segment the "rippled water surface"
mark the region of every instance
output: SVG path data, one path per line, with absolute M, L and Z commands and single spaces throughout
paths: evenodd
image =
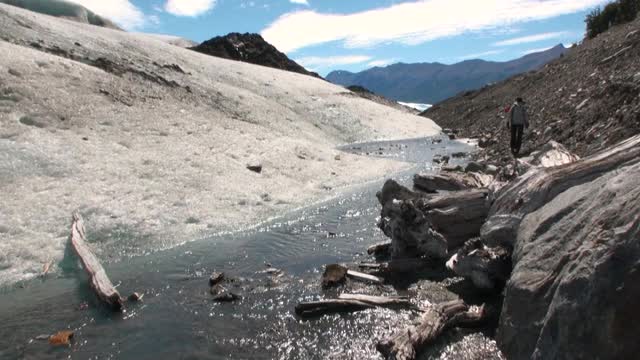
M 299 301 L 334 296 L 335 292 L 325 293 L 318 283 L 324 265 L 328 263 L 373 261 L 366 253 L 367 246 L 386 239 L 375 225 L 380 210 L 375 195 L 383 181 L 358 188 L 333 200 L 290 214 L 251 231 L 214 236 L 146 256 L 129 258 L 104 266 L 123 295 L 136 291 L 144 294 L 143 303 L 127 306 L 126 312 L 114 314 L 98 307 L 81 271 L 68 266 L 66 272 L 26 283 L 22 287 L 0 293 L 0 359 L 196 359 L 379 359 L 375 346 L 377 340 L 410 323 L 418 315 L 409 311 L 377 309 L 304 321 L 295 316 L 293 309 Z M 415 170 L 430 170 L 432 155 L 471 150 L 466 145 L 444 139 L 440 144 L 429 139 L 347 145 L 343 150 L 372 156 L 393 157 L 417 164 L 412 171 L 389 175 L 408 184 Z M 462 330 L 449 333 L 432 346 L 422 357 L 440 359 L 482 359 L 501 358 L 493 341 L 480 332 Z M 430 279 L 407 283 L 407 287 L 349 285 L 351 291 L 376 294 L 409 294 L 417 303 L 442 301 L 455 296 L 448 290 L 461 280 L 434 276 Z M 223 271 L 234 280 L 227 286 L 243 299 L 234 303 L 214 303 L 209 292 L 208 278 L 212 271 Z M 76 332 L 71 348 L 54 348 L 37 336 L 68 328 Z M 282 272 L 267 271 L 268 265 Z M 136 245 L 133 240 L 122 248 Z

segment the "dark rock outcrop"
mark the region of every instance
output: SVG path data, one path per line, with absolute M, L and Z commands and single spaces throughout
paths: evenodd
M 191 49 L 201 53 L 222 58 L 250 63 L 312 76 L 320 78 L 318 74 L 307 71 L 306 69 L 289 58 L 266 41 L 258 34 L 247 33 L 243 34 L 237 33 L 231 33 L 227 35 L 215 37 L 191 48 Z

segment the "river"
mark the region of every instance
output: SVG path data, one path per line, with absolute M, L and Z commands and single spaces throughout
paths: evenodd
M 375 349 L 377 340 L 410 323 L 417 315 L 408 311 L 376 309 L 349 314 L 332 315 L 313 320 L 303 321 L 295 316 L 293 309 L 299 301 L 317 299 L 325 295 L 319 284 L 323 266 L 328 263 L 371 261 L 365 250 L 369 245 L 386 240 L 375 224 L 380 210 L 375 194 L 382 186 L 382 180 L 357 187 L 329 201 L 313 205 L 246 231 L 218 234 L 165 251 L 151 252 L 145 256 L 127 257 L 105 264 L 106 271 L 124 296 L 135 291 L 145 294 L 142 303 L 128 305 L 124 313 L 111 313 L 97 305 L 82 272 L 78 270 L 74 259 L 68 257 L 64 271 L 5 290 L 0 295 L 0 359 L 283 359 L 380 359 Z M 375 156 L 396 158 L 415 164 L 411 170 L 388 176 L 410 185 L 412 175 L 419 170 L 430 171 L 433 155 L 473 150 L 467 144 L 438 137 L 442 142 L 425 139 L 372 143 L 344 146 L 344 151 Z M 423 359 L 473 359 L 502 358 L 493 340 L 481 331 L 457 330 L 446 335 L 422 355 Z M 434 302 L 454 296 L 449 287 L 461 279 L 422 280 L 403 288 L 385 287 L 375 290 L 384 293 L 404 293 Z M 208 277 L 214 271 L 222 271 L 235 280 L 228 286 L 243 299 L 233 303 L 214 303 L 208 287 Z M 55 348 L 37 336 L 71 328 L 75 334 L 71 347 Z M 136 239 L 131 239 L 129 244 L 122 244 L 123 249 L 135 247 Z M 268 265 L 282 272 L 266 271 Z

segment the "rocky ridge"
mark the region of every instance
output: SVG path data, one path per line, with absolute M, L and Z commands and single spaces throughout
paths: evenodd
M 616 27 L 571 49 L 561 58 L 551 62 L 539 70 L 516 76 L 494 85 L 475 91 L 470 91 L 437 104 L 421 114 L 437 120 L 441 126 L 458 129 L 461 137 L 477 138 L 483 150 L 479 157 L 505 165 L 512 161 L 509 149 L 509 136 L 504 108 L 513 103 L 515 97 L 520 96 L 526 100 L 532 126 L 525 133 L 522 153 L 526 155 L 552 140 L 557 141 L 579 156 L 588 155 L 617 143 L 640 132 L 640 64 L 637 60 L 640 56 L 640 19 L 630 23 Z
M 287 57 L 287 56 L 265 40 L 259 34 L 247 33 L 242 34 L 238 33 L 231 33 L 224 36 L 215 37 L 191 48 L 191 49 L 201 53 L 213 56 L 255 64 L 312 76 L 320 78 L 318 74 L 310 72 L 303 67 Z

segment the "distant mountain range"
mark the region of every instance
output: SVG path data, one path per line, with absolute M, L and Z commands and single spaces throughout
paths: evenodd
M 476 89 L 491 83 L 497 82 L 518 74 L 537 69 L 550 61 L 562 56 L 568 49 L 560 44 L 546 51 L 529 54 L 520 58 L 506 62 L 495 62 L 480 60 L 469 60 L 450 65 L 438 63 L 424 63 L 408 64 L 400 63 L 384 67 L 376 67 L 357 73 L 345 71 L 335 71 L 328 74 L 326 80 L 336 84 L 346 86 L 358 85 L 393 100 L 414 103 L 434 104 L 465 91 Z
M 289 58 L 265 40 L 259 34 L 251 33 L 239 34 L 241 33 L 231 33 L 227 35 L 215 37 L 191 48 L 191 49 L 208 55 L 260 65 L 266 66 L 283 70 L 295 72 L 320 78 L 318 74 L 309 71 Z

